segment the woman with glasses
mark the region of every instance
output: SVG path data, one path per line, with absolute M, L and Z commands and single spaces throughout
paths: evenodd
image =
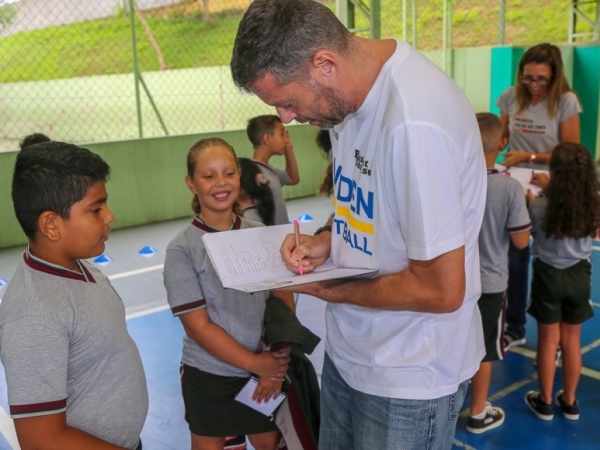
M 580 139 L 580 119 L 581 107 L 576 94 L 570 87 L 564 73 L 560 50 L 554 45 L 543 43 L 532 47 L 525 52 L 520 61 L 515 86 L 508 88 L 499 98 L 496 103 L 501 111 L 500 119 L 502 123 L 504 135 L 508 137 L 509 149 L 502 164 L 508 167 L 515 166 L 547 170 L 552 150 L 560 143 L 565 141 L 579 143 Z M 506 329 L 504 343 L 505 350 L 514 345 L 521 345 L 525 343 L 526 306 L 528 299 L 528 277 L 530 254 L 529 247 L 519 250 L 511 245 L 509 255 L 509 283 L 507 293 L 508 305 L 506 317 Z
M 504 133 L 509 139 L 509 150 L 502 164 L 509 167 L 515 165 L 547 170 L 552 148 L 564 141 L 580 143 L 580 123 L 579 116 L 581 109 L 577 96 L 570 87 L 564 73 L 562 60 L 559 48 L 546 42 L 530 48 L 521 58 L 515 86 L 507 89 L 496 102 L 501 111 L 500 118 L 504 128 Z

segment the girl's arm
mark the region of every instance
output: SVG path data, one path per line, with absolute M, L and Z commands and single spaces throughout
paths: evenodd
M 283 380 L 288 368 L 289 357 L 283 352 L 265 352 L 256 354 L 243 347 L 228 334 L 225 330 L 211 322 L 205 309 L 203 308 L 183 314 L 179 316 L 187 335 L 196 341 L 200 346 L 217 359 L 231 365 L 265 378 Z
M 579 114 L 575 114 L 574 116 L 564 121 L 559 124 L 559 134 L 561 142 L 567 142 L 580 143 L 580 119 Z

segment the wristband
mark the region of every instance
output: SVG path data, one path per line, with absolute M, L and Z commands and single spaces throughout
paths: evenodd
M 534 153 L 530 155 L 529 159 L 529 163 L 535 163 L 536 157 L 537 155 Z
M 332 232 L 332 226 L 330 225 L 326 225 L 319 228 L 314 232 L 314 236 L 316 236 L 325 231 Z

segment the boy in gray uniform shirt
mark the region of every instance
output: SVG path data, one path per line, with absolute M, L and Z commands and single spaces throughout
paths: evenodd
M 492 371 L 492 361 L 504 359 L 504 352 L 502 346 L 503 314 L 505 293 L 508 283 L 508 253 L 510 240 L 519 248 L 524 248 L 529 242 L 531 225 L 522 186 L 519 182 L 498 172 L 493 166 L 499 152 L 506 146 L 506 138 L 502 136 L 502 126 L 498 117 L 489 113 L 478 113 L 477 118 L 481 133 L 488 175 L 488 185 L 484 217 L 479 237 L 482 294 L 478 302 L 482 318 L 486 350 L 486 354 L 478 371 L 472 379 L 471 388 L 471 412 L 467 424 L 467 431 L 478 434 L 500 426 L 504 421 L 504 411 L 486 402 Z
M 114 216 L 108 208 L 105 184 L 110 168 L 100 157 L 83 148 L 60 142 L 47 142 L 26 148 L 18 154 L 13 174 L 12 197 L 16 216 L 29 241 L 29 246 L 8 287 L 0 307 L 0 356 L 6 372 L 9 406 L 21 448 L 102 449 L 141 449 L 140 434 L 147 414 L 148 396 L 145 377 L 138 349 L 127 332 L 124 305 L 107 278 L 86 260 L 103 253 Z
M 247 135 L 253 146 L 253 154 L 252 158 L 268 181 L 269 186 L 272 192 L 275 206 L 275 214 L 274 225 L 286 224 L 290 222 L 285 202 L 283 187 L 287 185 L 292 186 L 298 184 L 300 180 L 298 167 L 291 139 L 280 118 L 275 115 L 263 115 L 250 119 L 247 126 Z M 273 155 L 283 155 L 285 159 L 285 171 L 268 163 Z

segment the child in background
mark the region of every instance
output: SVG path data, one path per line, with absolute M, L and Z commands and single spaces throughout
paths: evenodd
M 324 155 L 329 161 L 329 163 L 326 169 L 318 189 L 318 195 L 323 195 L 330 196 L 333 192 L 334 187 L 333 178 L 333 163 L 331 160 L 331 155 L 332 145 L 329 130 L 321 130 L 317 133 L 316 142 L 318 146 L 322 151 Z
M 48 142 L 25 148 L 17 154 L 12 183 L 12 197 L 16 216 L 29 241 L 29 246 L 7 289 L 0 306 L 0 355 L 6 374 L 9 407 L 21 448 L 98 449 L 141 449 L 140 434 L 147 414 L 148 396 L 145 377 L 138 349 L 127 331 L 124 305 L 107 278 L 91 264 L 84 260 L 102 254 L 114 218 L 107 205 L 106 180 L 111 169 L 100 157 L 86 149 L 60 142 Z
M 494 167 L 497 156 L 506 145 L 506 137 L 502 137 L 502 125 L 498 117 L 490 113 L 477 113 L 477 118 L 481 134 L 488 175 L 488 184 L 484 216 L 479 238 L 482 294 L 478 302 L 482 320 L 486 349 L 486 353 L 477 372 L 471 380 L 471 409 L 467 424 L 467 431 L 479 434 L 502 425 L 506 416 L 503 410 L 486 402 L 492 373 L 492 361 L 502 360 L 504 356 L 502 341 L 505 296 L 508 283 L 508 255 L 510 241 L 518 248 L 523 248 L 529 244 L 531 222 L 528 213 L 523 189 L 519 181 L 499 173 Z
M 275 206 L 275 225 L 290 223 L 282 187 L 286 185 L 294 186 L 300 182 L 298 167 L 291 139 L 280 118 L 275 115 L 264 115 L 250 119 L 247 126 L 247 135 L 253 146 L 253 159 L 259 166 L 261 171 L 269 182 L 269 186 L 273 194 Z M 285 159 L 285 170 L 279 169 L 268 163 L 273 155 L 283 155 Z
M 192 450 L 223 448 L 227 436 L 247 435 L 255 450 L 274 450 L 279 442 L 280 434 L 273 422 L 266 416 L 233 399 L 246 383 L 252 373 L 259 377 L 259 384 L 254 395 L 255 400 L 261 401 L 278 396 L 288 366 L 290 347 L 277 351 L 258 353 L 262 346 L 263 315 L 269 292 L 244 293 L 236 290 L 223 288 L 203 244 L 202 236 L 207 233 L 259 226 L 257 222 L 247 221 L 235 213 L 240 184 L 240 173 L 234 149 L 220 138 L 208 138 L 195 143 L 188 153 L 186 183 L 194 197 L 192 205 L 196 215 L 190 224 L 168 244 L 164 269 L 164 281 L 171 310 L 182 322 L 185 332 L 182 359 L 182 388 L 187 420 L 191 433 Z
M 245 218 L 256 221 L 268 226 L 274 224 L 275 209 L 272 191 L 269 186 L 269 182 L 255 162 L 247 158 L 239 158 L 239 162 L 241 171 L 240 184 L 240 193 L 238 198 L 238 202 Z
M 600 188 L 591 157 L 586 148 L 579 144 L 563 142 L 554 148 L 549 164 L 550 178 L 544 174 L 533 174 L 531 182 L 543 188 L 542 194 L 536 198 L 529 190 L 527 194 L 533 234 L 532 254 L 534 258 L 531 291 L 531 303 L 527 312 L 536 319 L 538 326 L 537 369 L 539 375 L 540 391 L 528 391 L 525 397 L 526 404 L 538 418 L 550 421 L 553 417 L 552 398 L 554 379 L 556 370 L 555 359 L 558 346 L 562 348 L 564 389 L 557 391 L 555 399 L 565 418 L 576 421 L 580 415 L 576 392 L 581 370 L 581 324 L 593 316 L 593 310 L 590 303 L 591 287 L 591 261 L 592 241 L 600 224 Z

